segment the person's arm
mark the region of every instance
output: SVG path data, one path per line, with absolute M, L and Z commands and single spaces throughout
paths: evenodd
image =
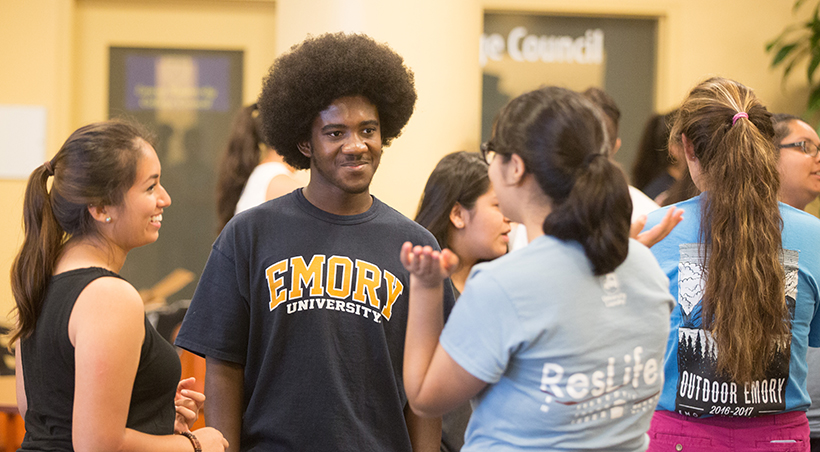
M 409 404 L 414 412 L 423 417 L 437 417 L 452 410 L 468 400 L 488 384 L 473 376 L 452 359 L 440 345 L 438 340 L 444 325 L 442 308 L 443 280 L 457 267 L 458 259 L 453 253 L 446 249 L 440 253 L 429 247 L 412 246 L 409 242 L 402 245 L 401 260 L 406 269 L 411 272 L 407 329 L 406 333 L 403 378 Z
M 414 414 L 408 403 L 404 411 L 405 419 L 411 442 L 413 452 L 439 452 L 441 445 L 442 424 L 441 417 L 429 418 L 424 418 Z
M 97 279 L 88 285 L 79 296 L 70 316 L 68 334 L 75 351 L 75 386 L 72 429 L 72 441 L 76 452 L 119 451 L 189 452 L 194 449 L 188 438 L 177 435 L 150 435 L 126 428 L 126 424 L 132 389 L 136 374 L 145 333 L 143 303 L 136 290 L 122 279 L 104 277 Z M 227 444 L 215 429 L 201 429 L 194 432 L 201 444 L 203 452 L 222 452 Z
M 205 394 L 208 401 L 205 411 L 205 420 L 207 425 L 215 428 L 224 434 L 230 445 L 226 452 L 236 452 L 240 450 L 240 439 L 242 424 L 244 380 L 244 366 L 232 362 L 220 360 L 209 356 L 206 360 Z
M 25 391 L 22 363 L 21 352 L 21 341 L 17 339 L 15 347 L 15 388 L 18 411 L 21 416 L 24 420 L 27 409 L 27 401 Z

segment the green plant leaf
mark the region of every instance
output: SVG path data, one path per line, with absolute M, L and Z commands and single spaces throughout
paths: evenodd
M 792 8 L 792 13 L 795 13 L 804 2 L 804 0 L 796 0 L 795 3 Z
M 796 30 L 810 27 L 810 22 L 805 24 L 793 24 L 788 27 L 781 32 L 781 34 L 771 41 L 766 45 L 766 51 L 769 52 L 783 40 L 788 35 Z
M 817 111 L 820 107 L 820 86 L 815 86 L 812 90 L 809 97 L 808 102 L 808 111 Z
M 807 71 L 807 77 L 810 85 L 812 84 L 813 78 L 814 73 L 820 64 L 820 48 L 813 46 L 811 51 L 812 55 Z
M 808 47 L 804 45 L 800 45 L 798 50 L 792 54 L 788 61 L 785 67 L 783 72 L 783 76 L 781 82 L 781 88 L 785 89 L 785 87 L 788 77 L 792 70 L 798 63 L 802 61 L 809 51 Z
M 772 61 L 770 66 L 775 67 L 780 63 L 797 47 L 798 43 L 795 42 L 790 44 L 782 46 L 778 51 Z

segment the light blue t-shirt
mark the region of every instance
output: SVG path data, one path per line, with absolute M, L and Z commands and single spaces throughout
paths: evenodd
M 805 411 L 811 401 L 806 390 L 806 346 L 820 346 L 820 317 L 817 313 L 820 302 L 820 292 L 816 278 L 820 273 L 820 220 L 804 212 L 781 203 L 780 210 L 783 221 L 782 243 L 785 273 L 785 295 L 792 314 L 792 328 L 791 343 L 776 358 L 766 373 L 766 378 L 748 382 L 733 382 L 718 375 L 715 369 L 717 351 L 708 331 L 702 330 L 701 317 L 702 280 L 703 268 L 698 248 L 702 195 L 674 205 L 684 210 L 684 220 L 663 240 L 651 248 L 670 281 L 670 290 L 678 301 L 673 311 L 664 367 L 666 381 L 658 409 L 676 412 L 695 417 L 714 415 L 749 417 L 791 411 Z M 649 214 L 646 229 L 656 225 L 664 216 L 666 208 Z
M 490 384 L 472 401 L 474 412 L 466 432 L 466 443 L 462 451 L 579 450 L 644 451 L 648 444 L 647 431 L 662 386 L 662 363 L 673 300 L 668 290 L 668 282 L 652 255 L 643 245 L 630 239 L 628 259 L 614 272 L 600 277 L 595 277 L 581 246 L 575 241 L 564 242 L 549 236 L 540 236 L 525 248 L 488 263 L 475 266 L 463 292 L 449 318 L 440 338 L 441 345 L 454 360 L 471 374 Z

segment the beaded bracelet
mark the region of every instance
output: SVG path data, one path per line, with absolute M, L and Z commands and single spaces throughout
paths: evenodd
M 194 449 L 194 452 L 202 452 L 201 446 L 198 440 L 194 434 L 190 432 L 184 431 L 186 432 L 177 432 L 175 433 L 186 437 L 187 437 L 190 441 Z

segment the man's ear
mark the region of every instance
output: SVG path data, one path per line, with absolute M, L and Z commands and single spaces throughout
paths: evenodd
M 465 210 L 461 204 L 457 202 L 452 208 L 450 212 L 449 217 L 450 221 L 455 228 L 460 229 L 464 228 L 465 226 L 464 216 Z
M 302 142 L 297 144 L 297 147 L 300 152 L 306 157 L 310 158 L 312 154 L 312 148 L 309 141 L 305 141 L 307 142 Z

